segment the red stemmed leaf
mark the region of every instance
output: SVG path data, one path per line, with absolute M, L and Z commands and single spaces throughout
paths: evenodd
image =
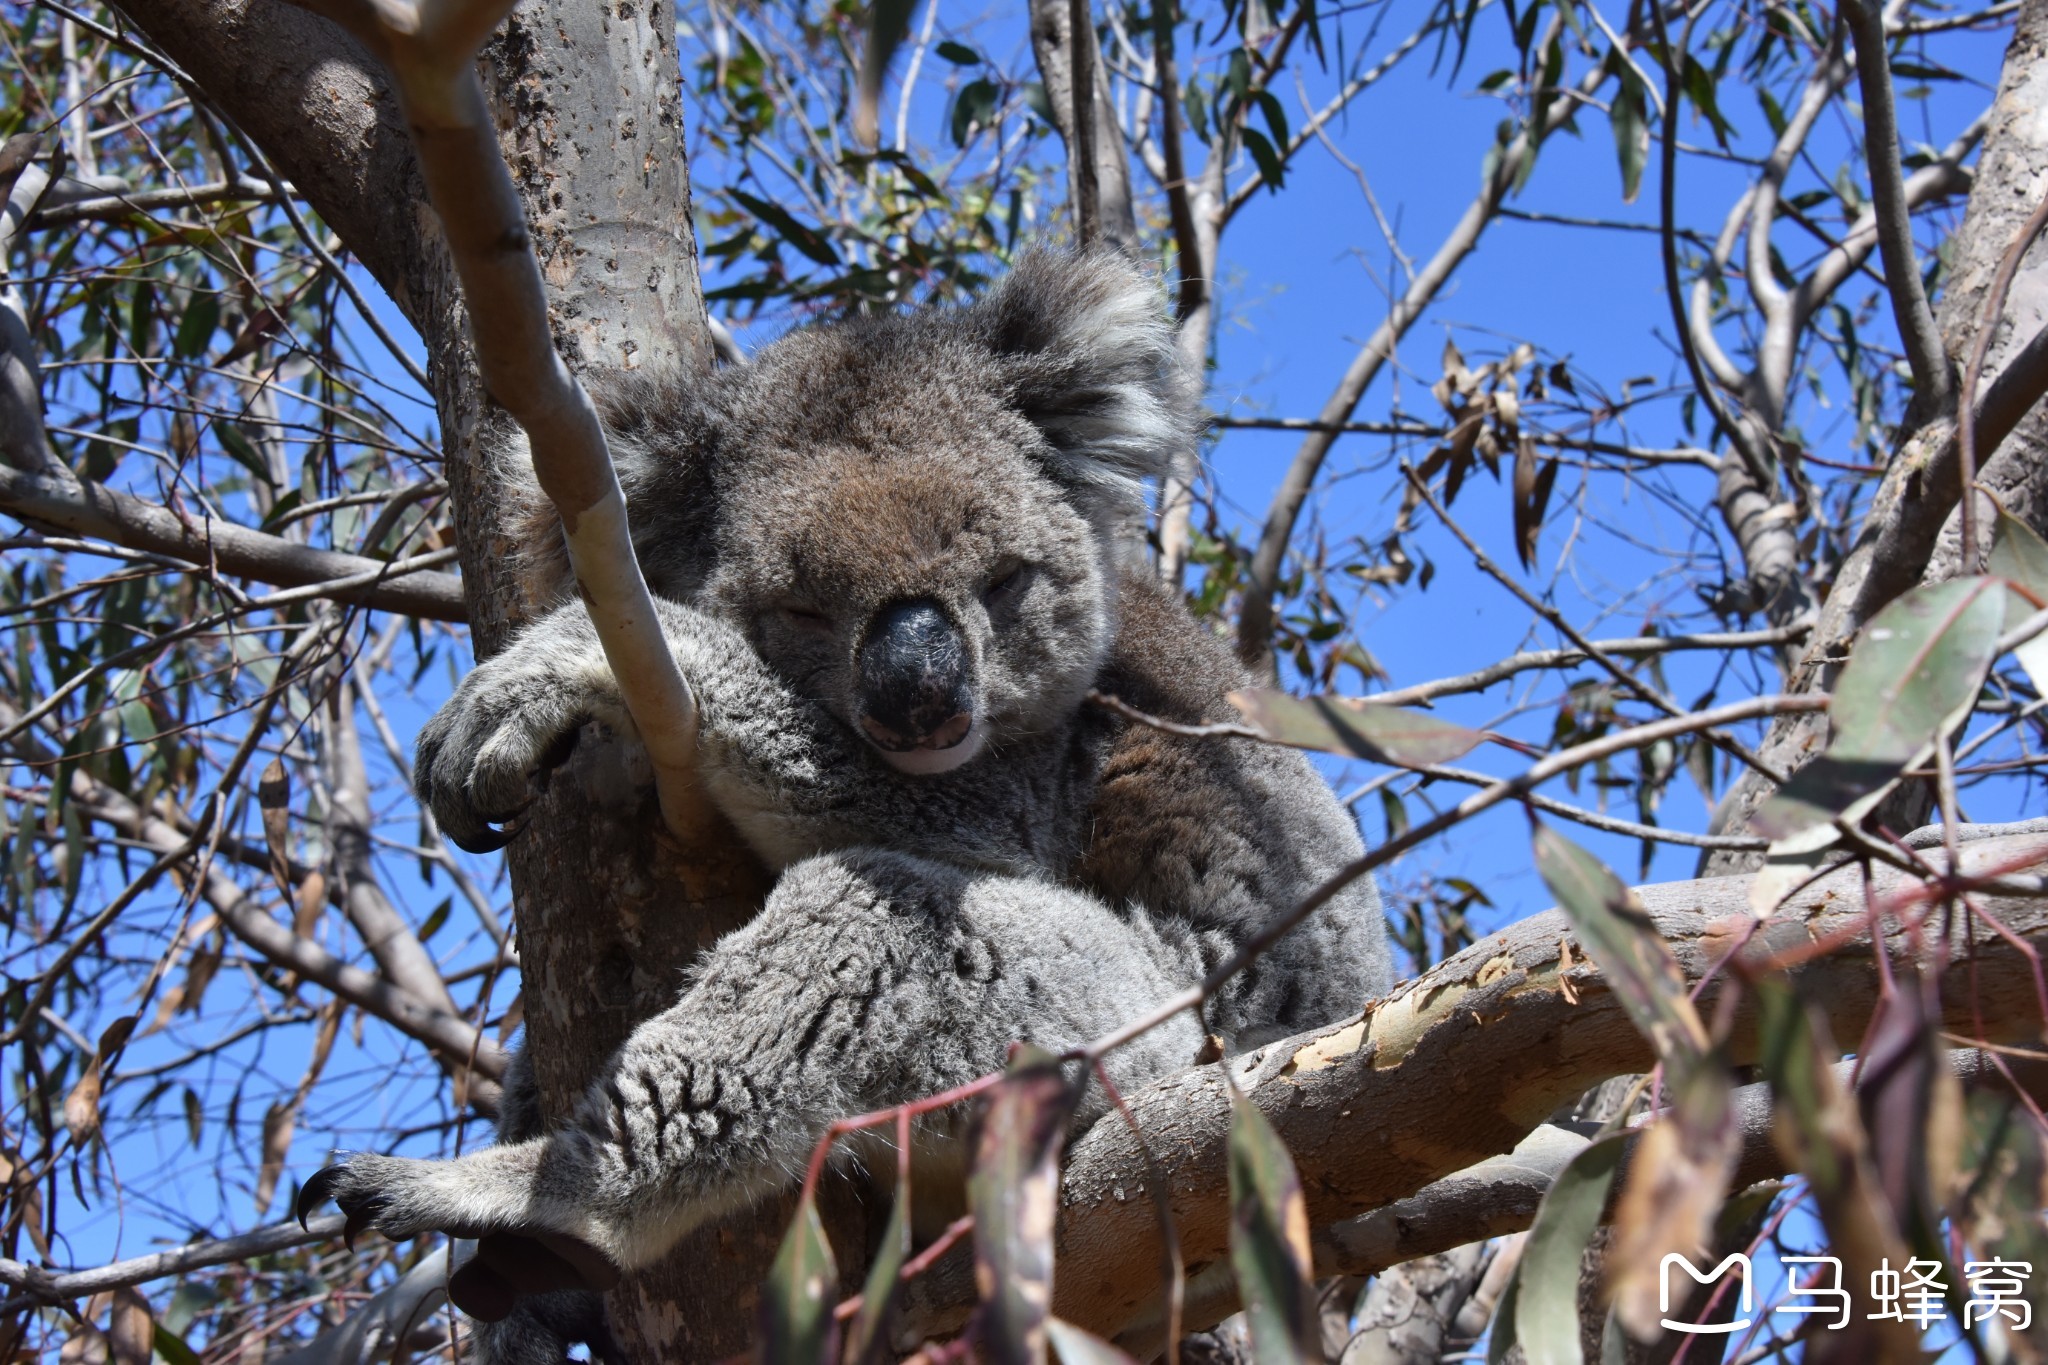
M 1079 1093 L 1053 1056 L 1027 1045 L 1016 1050 L 1007 1075 L 991 1096 L 981 1118 L 969 1188 L 983 1343 L 997 1365 L 1043 1365 L 1046 1359 L 1053 1269 L 1053 1227 L 1058 1205 L 1059 1157 Z
M 811 1193 L 806 1191 L 774 1262 L 762 1293 L 761 1328 L 761 1359 L 769 1365 L 822 1365 L 830 1359 L 839 1273 Z
M 1971 577 L 1913 589 L 1881 610 L 1858 639 L 1836 685 L 1830 709 L 1834 737 L 1826 752 L 1802 768 L 1752 819 L 1755 829 L 1777 841 L 1841 818 L 1857 819 L 1903 770 L 1929 754 L 1937 738 L 1959 724 L 1973 707 L 1992 663 L 2004 616 L 2006 592 L 1997 578 Z
M 1308 1224 L 1302 1187 L 1288 1151 L 1259 1109 L 1233 1087 L 1228 1152 L 1232 1215 L 1231 1256 L 1249 1326 L 1254 1359 L 1265 1365 L 1315 1365 L 1321 1358 L 1310 1269 Z

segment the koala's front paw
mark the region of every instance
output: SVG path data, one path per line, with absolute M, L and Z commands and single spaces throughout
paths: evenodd
M 344 1238 L 350 1242 L 366 1227 L 398 1240 L 435 1232 L 477 1240 L 477 1253 L 451 1276 L 450 1293 L 459 1308 L 482 1321 L 497 1321 L 508 1315 L 521 1296 L 565 1290 L 603 1291 L 617 1284 L 621 1271 L 605 1254 L 579 1238 L 543 1226 L 527 1225 L 518 1208 L 526 1203 L 513 1181 L 493 1178 L 493 1172 L 461 1162 L 426 1161 L 358 1153 L 328 1165 L 310 1178 L 300 1192 L 295 1212 L 302 1224 L 317 1207 L 331 1199 L 345 1214 Z
M 481 854 L 503 847 L 511 835 L 499 826 L 513 818 L 534 799 L 533 779 L 568 760 L 581 725 L 602 707 L 603 700 L 590 685 L 589 671 L 523 640 L 473 672 L 424 727 L 418 740 L 414 787 L 445 835 L 460 848 Z
M 493 1229 L 473 1222 L 446 1188 L 451 1163 L 357 1153 L 340 1158 L 314 1174 L 301 1189 L 294 1212 L 303 1227 L 312 1212 L 330 1200 L 346 1215 L 344 1239 L 351 1243 L 366 1227 L 398 1241 L 436 1231 L 471 1238 Z

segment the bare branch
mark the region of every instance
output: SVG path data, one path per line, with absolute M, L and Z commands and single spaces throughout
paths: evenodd
M 220 1265 L 231 1264 L 337 1237 L 342 1233 L 345 1219 L 339 1212 L 312 1217 L 304 1227 L 292 1220 L 226 1238 L 210 1239 L 89 1269 L 58 1273 L 0 1258 L 0 1282 L 45 1302 L 68 1301 L 119 1288 Z M 14 1301 L 0 1304 L 4 1312 Z
M 1912 235 L 1911 206 L 1906 196 L 1884 18 L 1869 0 L 1844 0 L 1843 13 L 1853 38 L 1865 127 L 1864 152 L 1869 173 L 1879 247 L 1884 261 L 1886 282 L 1923 413 L 1944 411 L 1952 400 L 1951 364 L 1940 338 L 1921 278 Z
M 1123 134 L 1114 115 L 1105 66 L 1099 59 L 1089 0 L 1033 0 L 1030 6 L 1030 34 L 1041 77 L 1067 155 L 1070 201 L 1077 243 L 1084 248 L 1100 239 L 1121 252 L 1136 254 L 1139 242 Z M 1093 97 L 1085 100 L 1076 95 L 1076 66 Z M 1077 154 L 1081 148 L 1092 148 L 1092 155 Z
M 308 546 L 233 523 L 208 518 L 195 523 L 168 509 L 95 483 L 61 480 L 0 469 L 0 512 L 228 575 L 280 586 L 301 587 L 340 582 L 352 584 L 331 593 L 336 600 L 424 619 L 460 622 L 468 619 L 461 578 L 424 569 L 408 572 L 393 563 Z
M 1399 705 L 1424 703 L 1439 697 L 1480 691 L 1526 671 L 1572 668 L 1593 657 L 1579 648 L 1523 652 L 1469 673 L 1373 694 L 1374 702 Z M 1797 625 L 1757 631 L 1625 638 L 1592 642 L 1595 650 L 1604 655 L 1635 658 L 1696 649 L 1720 651 L 1773 647 L 1803 639 L 1809 628 Z
M 1530 121 L 1506 146 L 1478 195 L 1352 361 L 1296 453 L 1269 508 L 1245 586 L 1236 637 L 1239 656 L 1260 668 L 1270 668 L 1275 596 L 1294 527 L 1337 434 L 1406 333 L 1474 248 L 1545 135 L 1575 107 L 1575 97 L 1591 94 L 1606 78 L 1605 68 L 1595 66 L 1582 77 L 1575 90 L 1541 99 Z

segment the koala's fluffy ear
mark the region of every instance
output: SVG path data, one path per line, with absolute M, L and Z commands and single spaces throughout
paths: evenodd
M 698 401 L 697 380 L 678 371 L 615 373 L 591 384 L 628 509 L 633 540 L 649 584 L 655 594 L 681 600 L 689 596 L 707 571 L 717 499 L 707 468 L 710 422 Z M 546 606 L 567 600 L 574 594 L 575 584 L 557 514 L 536 479 L 526 438 L 514 427 L 500 466 L 511 503 L 510 520 L 518 577 L 529 600 Z
M 1143 479 L 1164 474 L 1178 456 L 1194 446 L 1200 427 L 1197 386 L 1179 361 L 1174 327 L 1165 316 L 1158 286 L 1130 263 L 1112 254 L 1067 255 L 1045 251 L 1030 253 L 983 300 L 965 311 L 967 324 L 998 359 L 1014 405 L 1044 433 L 1054 453 L 1050 473 L 1062 483 L 1105 504 L 1099 510 L 1116 514 L 1144 507 Z

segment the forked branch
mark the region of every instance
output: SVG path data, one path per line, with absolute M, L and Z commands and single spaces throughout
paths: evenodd
M 694 779 L 697 731 L 696 702 L 667 645 L 630 540 L 626 507 L 594 404 L 555 350 L 542 278 L 528 238 L 524 212 L 498 146 L 496 126 L 473 67 L 481 44 L 513 7 L 509 0 L 299 0 L 307 7 L 344 26 L 379 56 L 394 80 L 426 182 L 462 284 L 484 385 L 527 435 L 538 480 L 559 513 L 576 579 L 630 714 L 652 760 L 664 818 L 672 832 L 686 839 L 699 829 L 704 806 Z

